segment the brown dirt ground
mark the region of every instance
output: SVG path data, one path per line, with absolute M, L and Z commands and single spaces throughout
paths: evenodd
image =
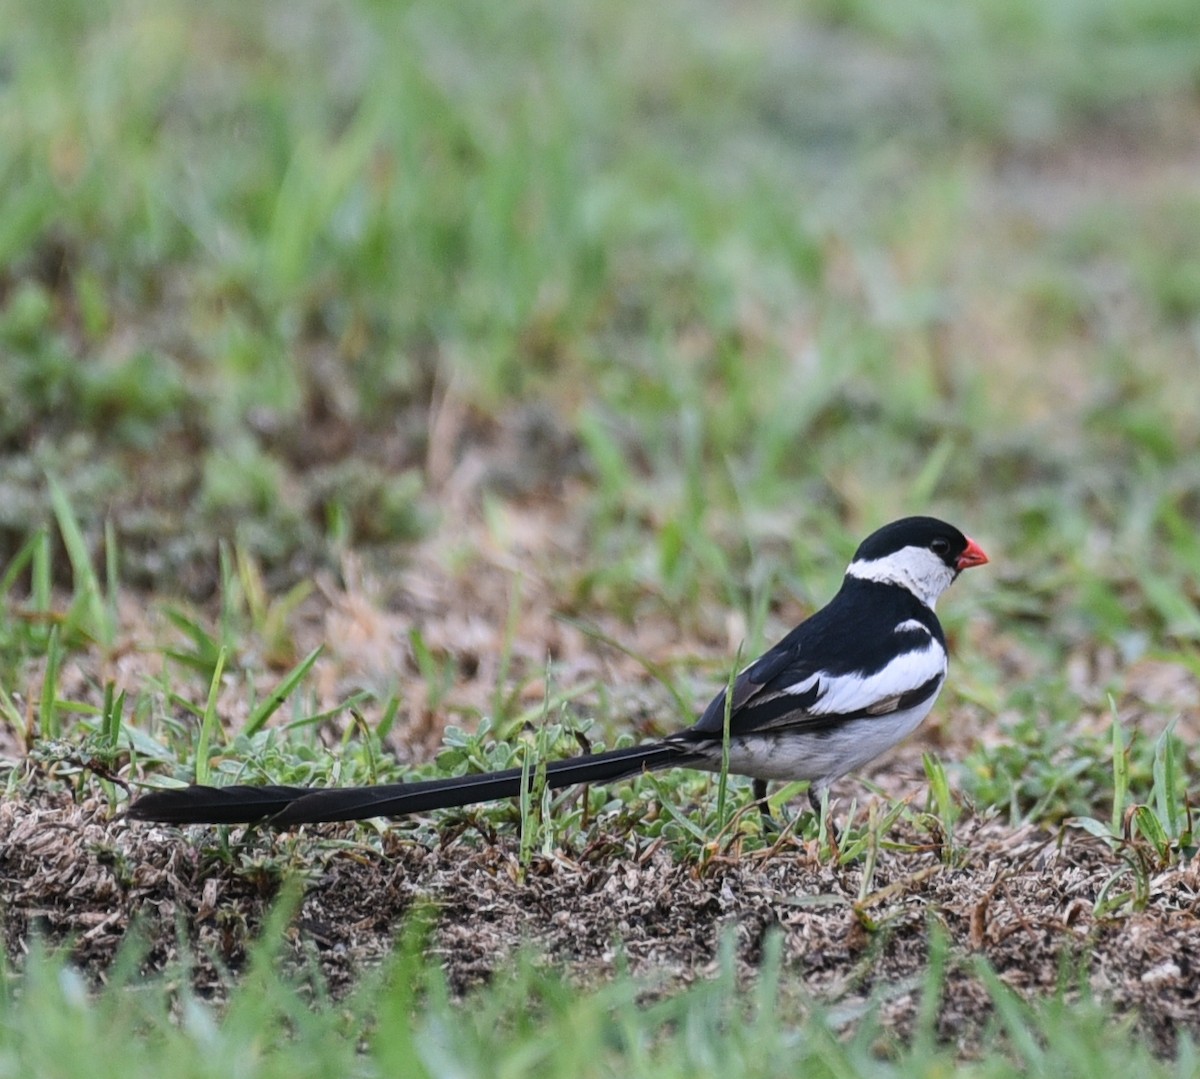
M 959 826 L 953 865 L 901 829 L 893 837 L 919 849 L 882 851 L 870 894 L 855 912 L 863 869 L 822 864 L 813 845 L 795 841 L 772 853 L 725 853 L 702 865 L 677 863 L 661 847 L 626 837 L 599 837 L 587 850 L 538 857 L 522 876 L 514 838 L 488 841 L 472 830 L 444 833 L 441 843 L 424 844 L 394 829 L 365 834 L 351 826 L 328 826 L 299 837 L 256 834 L 237 840 L 233 857 L 220 858 L 213 829 L 178 830 L 127 823 L 98 798 L 78 803 L 49 794 L 0 803 L 0 907 L 7 950 L 19 958 L 33 934 L 70 944 L 75 960 L 100 979 L 135 921 L 147 944 L 147 969 L 161 969 L 186 949 L 198 991 L 221 997 L 228 971 L 236 973 L 278 887 L 271 864 L 303 867 L 306 895 L 288 931 L 288 946 L 299 961 L 314 956 L 335 993 L 384 956 L 415 904 L 437 911 L 433 945 L 455 991 L 467 990 L 504 971 L 519 948 L 531 947 L 586 983 L 603 979 L 622 961 L 662 990 L 712 973 L 723 933 L 734 933 L 739 974 L 752 980 L 767 930 L 781 931 L 788 984 L 855 1013 L 872 993 L 883 1000 L 883 1022 L 902 1035 L 915 1016 L 932 923 L 940 925 L 952 946 L 950 971 L 940 1011 L 941 1034 L 969 1050 L 981 1037 L 991 1011 L 987 993 L 972 972 L 970 956 L 984 955 L 1007 984 L 1028 997 L 1070 984 L 1134 1013 L 1157 1048 L 1169 1052 L 1181 1027 L 1200 1033 L 1200 873 L 1192 862 L 1151 876 L 1149 903 L 1141 913 L 1096 920 L 1092 907 L 1111 875 L 1126 864 L 1102 842 L 1072 830 L 1055 834 L 974 820 Z

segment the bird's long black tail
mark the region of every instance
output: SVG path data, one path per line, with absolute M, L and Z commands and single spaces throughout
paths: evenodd
M 292 786 L 198 786 L 150 792 L 135 800 L 127 813 L 133 819 L 175 824 L 199 823 L 233 824 L 265 821 L 279 828 L 307 823 L 356 820 L 379 816 L 394 817 L 442 808 L 463 806 L 520 795 L 522 769 L 422 781 L 347 788 L 315 788 Z M 546 768 L 546 783 L 553 789 L 584 783 L 604 782 L 677 765 L 694 765 L 702 758 L 682 743 L 669 740 L 550 762 Z

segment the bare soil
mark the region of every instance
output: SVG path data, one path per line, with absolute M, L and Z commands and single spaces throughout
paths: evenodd
M 662 847 L 630 837 L 600 837 L 586 849 L 539 857 L 522 873 L 515 839 L 450 828 L 440 843 L 421 843 L 395 829 L 366 835 L 352 826 L 326 826 L 299 837 L 235 832 L 233 852 L 223 852 L 214 829 L 173 830 L 115 820 L 101 798 L 78 803 L 50 794 L 0 803 L 0 900 L 7 951 L 19 958 L 33 935 L 68 944 L 76 961 L 99 979 L 136 923 L 149 970 L 161 969 L 187 949 L 197 990 L 220 998 L 278 891 L 281 866 L 305 870 L 305 896 L 288 931 L 287 947 L 301 965 L 315 958 L 328 985 L 338 993 L 387 952 L 414 906 L 433 906 L 436 922 L 432 944 L 454 990 L 462 993 L 504 972 L 518 949 L 532 948 L 587 984 L 604 980 L 623 962 L 658 992 L 711 974 L 723 934 L 734 934 L 739 974 L 753 979 L 767 932 L 781 932 L 787 984 L 854 1013 L 872 994 L 884 1001 L 883 1022 L 901 1035 L 913 1023 L 933 925 L 941 928 L 951 946 L 949 974 L 940 1007 L 940 1032 L 967 1051 L 981 1038 L 990 1017 L 989 997 L 972 968 L 972 955 L 984 955 L 1006 984 L 1025 995 L 1053 992 L 1092 993 L 1132 1012 L 1158 1049 L 1169 1052 L 1181 1028 L 1200 1033 L 1200 918 L 1196 917 L 1200 874 L 1192 863 L 1152 875 L 1146 909 L 1120 917 L 1096 919 L 1092 907 L 1112 875 L 1127 866 L 1105 843 L 1071 829 L 1055 834 L 976 820 L 960 825 L 951 858 L 899 830 L 893 838 L 915 849 L 882 851 L 869 895 L 859 903 L 862 866 L 838 868 L 818 859 L 815 845 L 796 841 L 750 856 L 727 849 L 701 864 L 679 864 Z

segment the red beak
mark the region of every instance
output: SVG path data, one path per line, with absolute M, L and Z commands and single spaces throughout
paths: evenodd
M 979 545 L 967 536 L 967 546 L 955 563 L 956 568 L 959 572 L 967 568 L 985 564 L 989 562 L 989 558 Z

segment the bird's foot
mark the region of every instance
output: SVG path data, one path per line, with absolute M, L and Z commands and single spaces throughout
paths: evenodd
M 753 798 L 759 810 L 762 828 L 764 835 L 779 836 L 784 832 L 784 824 L 771 815 L 767 794 L 768 785 L 766 780 L 754 779 L 753 784 Z

